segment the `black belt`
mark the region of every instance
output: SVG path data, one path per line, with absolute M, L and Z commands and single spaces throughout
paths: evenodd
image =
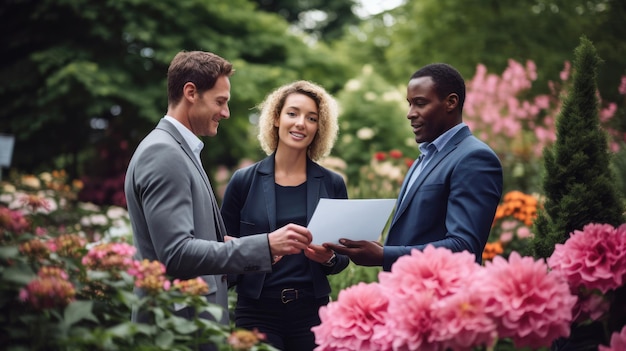
M 278 290 L 268 290 L 270 291 L 263 290 L 260 296 L 261 298 L 265 298 L 278 299 L 284 304 L 292 302 L 299 299 L 308 298 L 313 298 L 314 296 L 310 289 L 285 288 Z

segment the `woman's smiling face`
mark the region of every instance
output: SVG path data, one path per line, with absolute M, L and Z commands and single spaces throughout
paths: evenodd
M 318 108 L 314 100 L 308 96 L 298 93 L 293 93 L 286 97 L 285 102 L 279 116 L 274 125 L 278 128 L 278 134 L 279 138 L 278 147 L 283 145 L 289 148 L 301 149 L 306 150 L 313 141 L 318 129 Z

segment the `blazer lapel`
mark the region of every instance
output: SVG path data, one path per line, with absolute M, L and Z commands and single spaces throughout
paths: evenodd
M 276 230 L 276 208 L 275 185 L 274 169 L 275 163 L 275 153 L 270 156 L 262 160 L 257 170 L 261 180 L 264 200 L 270 231 Z
M 325 190 L 321 185 L 323 180 L 324 175 L 318 165 L 308 158 L 307 159 L 307 171 L 306 169 L 307 177 L 306 183 L 307 191 L 307 226 L 316 208 L 320 198 L 326 198 L 329 196 Z
M 219 241 L 223 241 L 224 235 L 226 231 L 221 215 L 218 209 L 218 204 L 211 185 L 207 175 L 200 163 L 199 163 L 190 147 L 173 124 L 165 119 L 162 119 L 159 123 L 156 128 L 163 130 L 170 134 L 176 141 L 180 145 L 182 150 L 193 163 L 197 171 L 201 177 L 207 189 L 212 205 L 213 216 L 216 220 L 216 227 L 217 237 Z
M 415 194 L 428 176 L 435 168 L 438 164 L 444 160 L 448 154 L 452 152 L 462 140 L 471 135 L 468 127 L 464 127 L 457 132 L 441 151 L 437 152 L 424 168 L 423 168 L 421 172 L 417 177 L 411 188 L 405 189 L 409 176 L 405 177 L 405 181 L 403 185 L 403 188 L 406 193 L 405 201 L 400 201 L 401 197 L 398 200 L 400 207 L 397 209 L 391 224 L 392 226 L 406 209 L 411 201 Z M 412 165 L 412 171 L 414 171 L 414 167 Z

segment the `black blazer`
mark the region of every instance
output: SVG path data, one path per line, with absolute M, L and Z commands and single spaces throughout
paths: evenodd
M 237 170 L 233 175 L 226 189 L 221 211 L 228 235 L 235 237 L 240 237 L 262 233 L 269 233 L 277 229 L 276 218 L 275 179 L 274 174 L 275 158 L 273 154 L 248 167 Z M 347 198 L 347 190 L 343 178 L 338 174 L 319 165 L 307 158 L 307 224 L 311 218 L 320 198 Z M 339 273 L 349 265 L 349 257 L 342 255 L 337 255 L 337 263 L 331 267 L 327 267 L 316 262 L 309 260 L 315 294 L 317 298 L 328 296 L 331 291 L 326 275 Z M 236 275 L 237 294 L 252 298 L 259 298 L 261 293 L 266 273 L 251 273 Z

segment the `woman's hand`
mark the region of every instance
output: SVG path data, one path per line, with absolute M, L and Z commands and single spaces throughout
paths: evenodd
M 305 256 L 310 259 L 316 262 L 323 264 L 327 263 L 334 255 L 334 251 L 330 249 L 324 247 L 320 245 L 310 244 L 304 251 Z

